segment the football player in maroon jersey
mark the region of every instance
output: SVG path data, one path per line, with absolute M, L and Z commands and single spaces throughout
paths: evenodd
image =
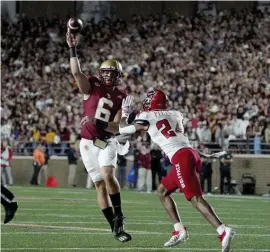
M 127 153 L 129 145 L 128 141 L 124 147 L 120 145 L 114 136 L 119 132 L 119 124 L 121 117 L 121 108 L 122 100 L 127 96 L 124 92 L 119 90 L 117 86 L 120 83 L 122 75 L 122 65 L 115 59 L 107 60 L 101 64 L 98 77 L 92 76 L 87 76 L 81 71 L 80 64 L 76 55 L 76 51 L 77 37 L 68 30 L 66 36 L 68 45 L 70 49 L 70 65 L 72 74 L 83 94 L 83 102 L 84 114 L 81 123 L 82 127 L 81 132 L 80 150 L 83 162 L 95 185 L 97 193 L 98 203 L 111 227 L 113 234 L 118 241 L 125 242 L 131 240 L 131 236 L 124 231 L 124 218 L 121 207 L 120 187 L 115 175 L 115 171 L 117 160 L 117 153 L 123 155 Z

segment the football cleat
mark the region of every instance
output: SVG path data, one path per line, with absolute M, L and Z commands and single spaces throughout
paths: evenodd
M 189 236 L 188 232 L 187 231 L 185 227 L 182 231 L 175 231 L 172 233 L 173 235 L 170 239 L 170 240 L 165 243 L 164 246 L 167 247 L 172 247 L 184 242 L 188 240 Z
M 114 220 L 114 224 L 113 231 L 114 237 L 119 241 L 124 242 L 122 243 L 130 241 L 132 239 L 131 235 L 125 232 L 124 229 L 124 217 L 122 216 L 116 216 Z
M 230 251 L 230 247 L 232 239 L 233 238 L 235 233 L 234 229 L 230 228 L 231 227 L 226 227 L 224 232 L 219 236 L 218 237 L 220 240 L 222 244 L 222 252 L 228 252 Z
M 11 202 L 6 208 L 5 206 L 6 216 L 5 214 L 4 224 L 8 223 L 9 222 L 13 219 L 16 212 L 18 208 L 18 203 L 16 202 Z

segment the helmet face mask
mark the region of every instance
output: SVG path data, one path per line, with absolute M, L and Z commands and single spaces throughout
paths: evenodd
M 150 91 L 147 93 L 147 97 L 144 99 L 143 104 L 143 108 L 146 112 L 147 111 L 151 110 L 151 102 L 155 94 L 155 92 L 153 89 L 152 91 Z
M 168 107 L 168 100 L 166 96 L 162 91 L 158 89 L 154 89 L 147 93 L 147 96 L 143 102 L 143 107 L 144 111 L 159 110 L 166 110 Z
M 117 86 L 119 83 L 119 72 L 118 72 L 114 70 L 107 70 L 104 69 L 100 70 L 100 77 L 103 83 L 107 86 Z
M 107 86 L 116 86 L 120 84 L 122 76 L 123 76 L 122 70 L 122 66 L 121 65 L 118 61 L 114 60 L 105 60 L 101 65 L 99 71 L 99 75 L 102 82 Z

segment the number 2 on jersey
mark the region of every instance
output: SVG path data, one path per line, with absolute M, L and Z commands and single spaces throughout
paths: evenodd
M 167 139 L 171 137 L 177 136 L 177 135 L 173 129 L 171 127 L 167 119 L 163 119 L 163 120 L 158 121 L 156 124 L 158 130 L 162 129 L 161 131 L 162 135 L 164 135 Z
M 108 122 L 111 114 L 110 110 L 109 110 L 103 107 L 106 103 L 111 109 L 113 106 L 113 102 L 110 100 L 104 97 L 103 97 L 100 99 L 99 100 L 95 115 L 95 118 L 103 121 Z

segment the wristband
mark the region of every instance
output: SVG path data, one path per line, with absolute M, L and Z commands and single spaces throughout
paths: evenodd
M 108 122 L 103 121 L 98 119 L 96 119 L 96 125 L 98 129 L 103 130 L 107 129 L 108 125 Z
M 127 113 L 123 113 L 122 111 L 122 116 L 120 117 L 124 118 L 128 118 L 129 116 L 129 114 Z
M 128 109 L 126 109 L 122 108 L 122 119 L 124 117 L 128 118 L 129 116 Z
M 122 127 L 124 128 L 119 127 L 119 133 L 122 134 L 132 134 L 136 132 L 136 129 L 134 125 L 128 125 L 130 126 Z
M 74 47 L 70 47 L 70 58 L 77 57 L 76 50 L 76 48 Z

